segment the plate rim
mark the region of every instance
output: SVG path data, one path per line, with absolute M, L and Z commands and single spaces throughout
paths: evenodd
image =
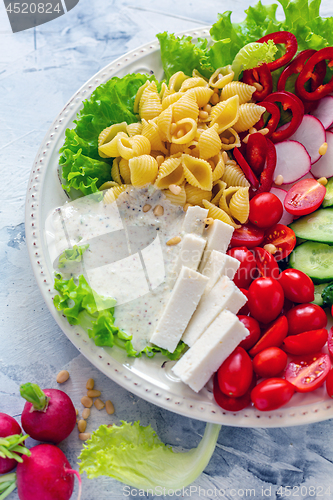
M 36 155 L 29 177 L 25 206 L 25 222 L 26 240 L 29 258 L 38 287 L 51 314 L 62 331 L 77 349 L 93 364 L 108 377 L 127 390 L 149 402 L 183 416 L 208 422 L 240 427 L 259 428 L 286 427 L 313 423 L 333 418 L 333 403 L 322 401 L 315 405 L 311 404 L 294 407 L 284 407 L 271 412 L 260 412 L 252 407 L 235 413 L 224 410 L 215 403 L 187 401 L 187 397 L 180 395 L 175 402 L 174 394 L 165 389 L 162 398 L 161 389 L 135 373 L 129 371 L 126 366 L 110 356 L 105 360 L 105 350 L 95 345 L 81 328 L 71 326 L 54 307 L 52 302 L 54 293 L 53 282 L 42 251 L 42 225 L 39 198 L 47 170 L 51 167 L 48 159 L 54 151 L 56 139 L 61 131 L 67 127 L 67 123 L 75 116 L 82 103 L 98 86 L 114 76 L 121 70 L 150 53 L 152 54 L 159 50 L 159 43 L 156 39 L 137 48 L 112 61 L 94 75 L 77 90 L 59 113 L 44 136 Z M 175 33 L 177 36 L 208 37 L 210 26 Z

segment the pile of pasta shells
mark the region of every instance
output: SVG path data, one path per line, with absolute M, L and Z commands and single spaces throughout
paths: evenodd
M 195 73 L 190 78 L 182 72 L 175 73 L 170 79 L 168 86 L 164 81 L 159 92 L 155 81 L 147 81 L 138 91 L 135 99 L 134 110 L 140 117 L 140 122 L 128 124 L 125 122 L 112 125 L 101 132 L 98 139 L 99 155 L 104 158 L 114 158 L 111 170 L 112 181 L 107 182 L 101 186 L 101 190 L 107 189 L 104 198 L 106 202 L 112 202 L 129 186 L 142 187 L 151 184 L 162 190 L 171 203 L 183 206 L 185 210 L 189 205 L 199 205 L 209 210 L 208 217 L 221 220 L 236 228 L 247 221 L 249 213 L 249 183 L 241 169 L 230 155 L 232 149 L 241 145 L 239 133 L 251 130 L 265 111 L 264 107 L 251 102 L 252 94 L 256 91 L 255 87 L 239 81 L 233 81 L 234 75 L 230 67 L 226 69 L 218 69 L 209 80 Z

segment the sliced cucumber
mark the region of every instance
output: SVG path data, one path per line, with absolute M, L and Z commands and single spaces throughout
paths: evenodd
M 324 208 L 329 207 L 333 205 L 333 177 L 331 177 L 325 187 L 326 187 L 326 192 L 322 205 Z
M 324 306 L 324 302 L 322 297 L 322 293 L 326 286 L 330 284 L 329 282 L 326 282 L 315 286 L 314 295 L 314 301 L 311 303 L 318 305 L 322 307 Z
M 289 262 L 290 266 L 303 272 L 313 279 L 317 282 L 325 282 L 333 280 L 333 247 L 323 243 L 309 241 L 304 243 L 295 249 L 292 253 Z
M 333 243 L 333 208 L 329 208 L 325 209 L 320 209 L 306 216 L 299 219 L 288 226 L 294 231 L 297 238 L 301 238 L 306 240 L 317 241 L 327 243 Z

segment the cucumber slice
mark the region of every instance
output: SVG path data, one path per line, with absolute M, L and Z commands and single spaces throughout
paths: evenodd
M 325 288 L 331 283 L 328 282 L 326 282 L 315 286 L 314 295 L 314 301 L 311 302 L 322 307 L 324 306 L 324 302 L 322 297 L 322 293 Z
M 301 218 L 289 225 L 290 228 L 294 231 L 297 238 L 301 238 L 307 240 L 329 243 L 333 243 L 333 208 L 327 208 L 325 209 L 320 209 L 306 216 Z
M 326 244 L 308 241 L 295 249 L 292 253 L 289 262 L 290 266 L 303 272 L 318 282 L 325 282 L 333 280 L 333 247 Z
M 323 201 L 322 205 L 324 208 L 329 207 L 333 205 L 333 177 L 331 177 L 325 187 L 326 187 L 326 194 Z

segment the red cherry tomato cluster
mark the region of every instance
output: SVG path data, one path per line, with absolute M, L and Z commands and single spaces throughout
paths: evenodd
M 333 327 L 329 334 L 326 329 L 327 317 L 322 308 L 311 303 L 314 299 L 314 286 L 310 278 L 299 270 L 288 269 L 280 273 L 275 260 L 270 254 L 266 261 L 264 249 L 259 247 L 251 250 L 243 246 L 229 250 L 229 254 L 241 262 L 235 281 L 247 296 L 248 302 L 238 315 L 239 319 L 249 331 L 248 335 L 221 365 L 214 379 L 214 396 L 217 403 L 225 410 L 238 411 L 253 403 L 258 410 L 265 411 L 274 410 L 289 402 L 295 392 L 310 392 L 321 386 L 326 381 L 327 392 L 333 398 L 333 372 L 330 354 L 333 361 Z M 327 343 L 329 355 L 322 350 Z

